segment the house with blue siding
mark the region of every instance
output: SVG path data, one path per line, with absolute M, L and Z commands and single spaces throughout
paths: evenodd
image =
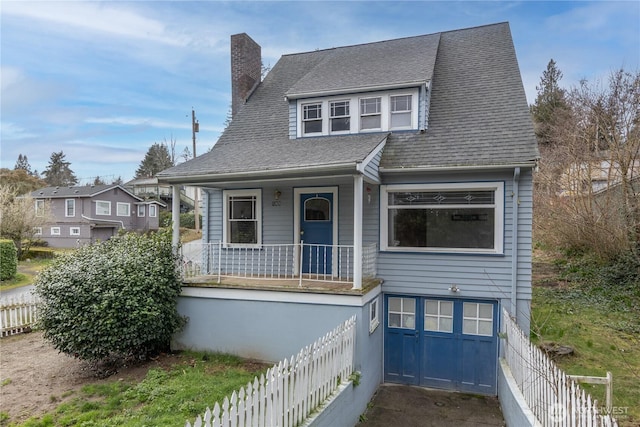
M 198 266 L 186 281 L 177 307 L 189 320 L 185 329 L 174 338 L 174 347 L 225 351 L 273 362 L 289 356 L 354 314 L 357 318 L 355 368 L 362 373 L 359 387 L 354 388 L 351 407 L 356 419 L 344 419 L 344 425 L 354 425 L 378 386 L 384 382 L 416 385 L 493 395 L 497 393 L 499 310 L 504 306 L 525 330 L 529 329 L 531 286 L 532 175 L 539 155 L 508 22 L 379 42 L 284 55 L 262 81 L 260 46 L 246 34 L 231 35 L 232 121 L 210 152 L 157 174 L 176 191 L 184 185 L 201 187 L 204 195 L 203 245 L 193 262 Z

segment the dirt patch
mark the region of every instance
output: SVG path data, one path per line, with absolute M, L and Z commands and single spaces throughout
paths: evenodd
M 40 331 L 0 339 L 0 412 L 8 413 L 12 422 L 22 421 L 32 416 L 41 415 L 53 409 L 62 402 L 73 398 L 84 385 L 110 381 L 115 379 L 131 382 L 137 382 L 143 379 L 151 367 L 169 367 L 182 361 L 182 355 L 163 354 L 154 360 L 121 369 L 109 378 L 98 380 L 89 365 L 79 360 L 60 353 L 44 340 Z

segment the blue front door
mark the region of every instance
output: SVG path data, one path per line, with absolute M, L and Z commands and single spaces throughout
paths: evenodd
M 461 391 L 494 395 L 497 391 L 497 349 L 498 307 L 496 302 L 479 300 L 448 299 L 424 297 L 414 297 L 387 295 L 385 299 L 385 381 Z
M 301 221 L 300 226 L 300 240 L 304 242 L 302 261 L 302 272 L 315 274 L 332 275 L 332 259 L 333 253 L 332 249 L 333 241 L 333 193 L 309 193 L 311 194 L 300 194 L 300 217 Z

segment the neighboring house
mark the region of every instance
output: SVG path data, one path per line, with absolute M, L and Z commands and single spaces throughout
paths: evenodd
M 138 231 L 157 230 L 159 226 L 159 208 L 167 206 L 157 201 L 146 201 L 134 195 L 119 185 L 93 185 L 89 186 L 48 187 L 33 191 L 30 195 L 34 200 L 36 212 L 44 210 L 47 202 L 49 215 L 53 218 L 53 222 L 37 229 L 36 237 L 47 242 L 51 247 L 72 247 L 106 240 L 115 235 L 121 229 Z
M 187 281 L 177 307 L 190 321 L 172 344 L 178 348 L 206 348 L 274 361 L 289 355 L 355 313 L 358 319 L 356 367 L 363 374 L 351 405 L 355 418 L 340 423 L 353 426 L 380 382 L 401 383 L 496 395 L 500 307 L 506 307 L 526 331 L 529 327 L 531 292 L 532 173 L 539 155 L 508 23 L 282 56 L 261 83 L 260 78 L 260 47 L 245 34 L 231 36 L 233 120 L 210 152 L 158 174 L 159 179 L 174 186 L 191 185 L 202 187 L 205 201 L 203 236 L 202 276 Z
M 156 177 L 150 177 L 146 178 L 137 178 L 127 182 L 122 186 L 133 194 L 144 199 L 156 199 L 171 204 L 172 200 L 172 193 L 171 186 L 165 183 L 160 183 Z M 186 212 L 192 210 L 194 206 L 194 198 L 198 189 L 195 187 L 183 187 L 180 192 L 181 208 L 181 212 Z M 199 200 L 203 199 L 198 191 Z
M 630 182 L 640 176 L 640 160 L 636 159 L 629 159 L 629 163 L 624 172 L 619 162 L 612 160 L 612 154 L 608 151 L 604 151 L 593 155 L 593 159 L 577 164 L 572 164 L 563 171 L 559 181 L 559 196 L 578 196 L 593 193 L 598 193 L 617 186 L 622 182 L 625 175 Z

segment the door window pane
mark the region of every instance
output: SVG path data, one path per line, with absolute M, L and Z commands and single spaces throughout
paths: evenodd
M 449 301 L 429 300 L 425 300 L 425 312 L 424 329 L 425 331 L 446 332 L 452 332 L 453 328 L 453 320 L 452 316 L 453 308 L 453 302 Z
M 316 197 L 305 200 L 304 205 L 304 221 L 331 221 L 331 210 L 330 208 L 331 204 L 329 200 L 325 198 Z
M 415 298 L 408 298 L 390 297 L 388 300 L 388 326 L 391 327 L 410 329 L 415 329 Z
M 477 303 L 473 303 L 465 302 L 463 305 L 463 333 L 466 334 L 472 335 L 493 336 L 493 304 Z

